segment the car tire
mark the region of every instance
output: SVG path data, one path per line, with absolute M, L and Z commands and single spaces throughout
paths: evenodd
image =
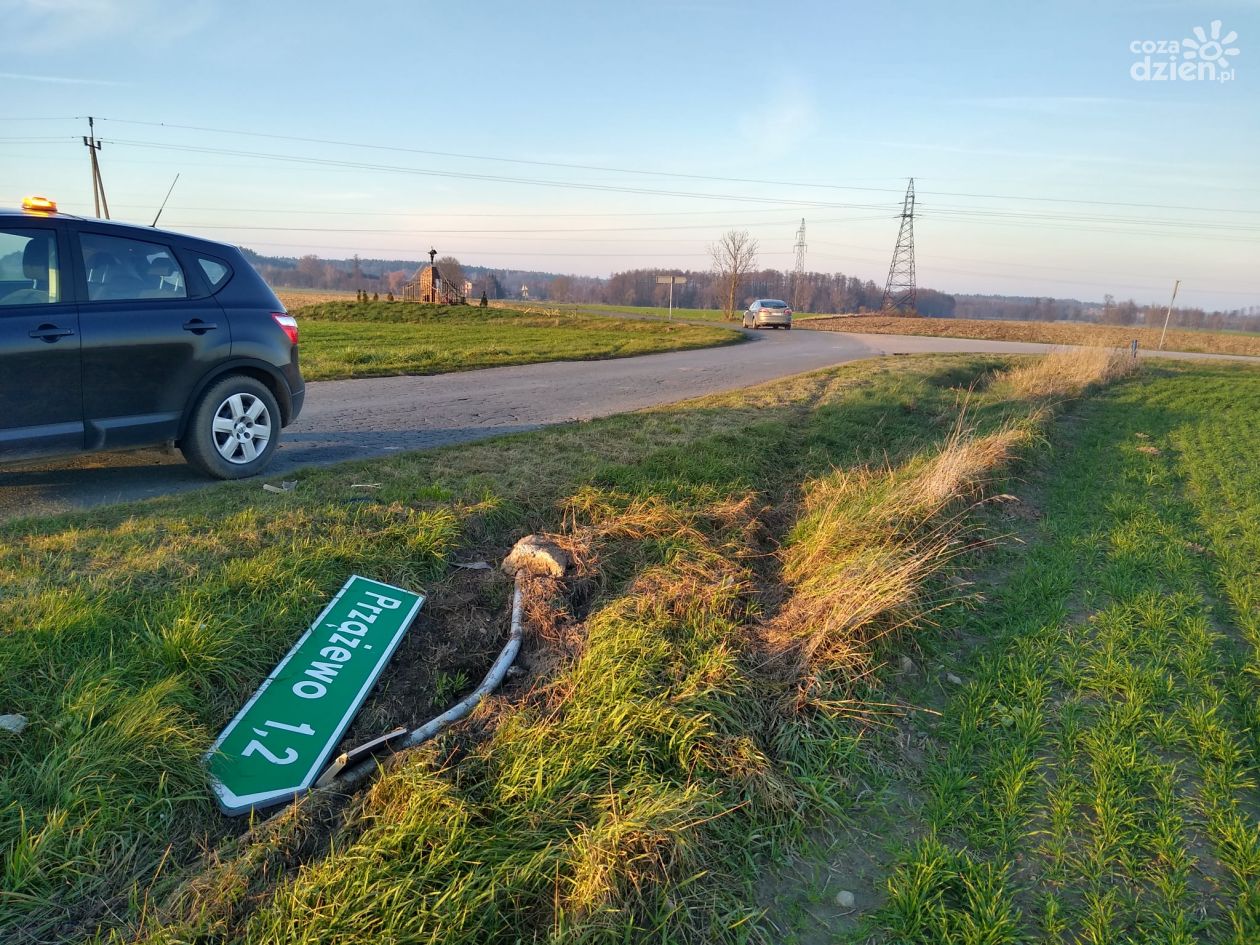
M 265 384 L 252 377 L 232 374 L 216 382 L 202 394 L 192 412 L 180 448 L 189 464 L 211 477 L 224 480 L 246 478 L 260 473 L 270 462 L 278 444 L 281 422 L 281 414 L 275 397 Z

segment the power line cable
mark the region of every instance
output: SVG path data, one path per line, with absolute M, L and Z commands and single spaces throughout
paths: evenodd
M 125 124 L 319 144 L 434 156 L 576 170 L 722 182 L 902 194 L 901 188 L 865 186 L 700 174 L 514 158 L 457 152 L 449 152 L 389 145 L 300 136 L 226 129 L 161 122 L 152 122 L 123 119 L 99 119 Z M 1260 214 L 1260 209 L 1205 207 L 1181 205 L 1003 194 L 944 191 L 920 191 L 919 196 L 948 196 L 984 199 L 1016 200 L 1089 205 L 1218 213 Z
M 625 187 L 616 185 L 480 174 L 329 159 L 228 149 L 165 144 L 153 142 L 111 138 L 107 143 L 115 146 L 136 147 L 190 153 L 216 154 L 225 156 L 255 158 L 307 165 L 460 179 L 631 194 L 760 203 L 783 203 L 794 207 L 849 208 L 850 204 L 819 201 L 801 201 L 743 195 L 665 190 Z
M 787 201 L 779 199 L 738 195 L 668 191 L 643 188 L 628 188 L 615 185 L 484 175 L 348 161 L 256 152 L 242 152 L 226 149 L 196 147 L 126 140 L 111 140 L 111 144 L 117 144 L 168 150 L 223 154 L 229 156 L 241 156 L 310 165 L 373 170 L 396 173 L 501 182 L 573 189 L 707 199 L 727 199 L 739 202 L 786 203 L 794 207 L 800 206 L 833 209 L 852 209 L 871 206 L 819 201 Z M 973 216 L 992 215 L 1010 215 L 1015 212 L 992 209 L 977 208 L 959 212 L 968 213 Z M 1143 221 L 1142 225 L 1194 226 L 1193 221 Z M 1127 222 L 1122 218 L 1098 217 L 1096 221 L 1119 224 Z M 1231 224 L 1199 224 L 1200 227 L 1229 227 Z

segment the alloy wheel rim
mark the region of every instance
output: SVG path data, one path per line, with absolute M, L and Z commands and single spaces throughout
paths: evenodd
M 241 465 L 254 461 L 265 449 L 272 436 L 271 416 L 264 401 L 255 395 L 247 393 L 235 393 L 226 398 L 215 412 L 212 424 L 212 436 L 216 450 L 223 459 L 235 465 Z

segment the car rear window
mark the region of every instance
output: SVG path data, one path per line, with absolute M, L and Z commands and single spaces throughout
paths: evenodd
M 777 300 L 762 300 L 761 304 L 763 308 L 778 309 L 785 309 L 788 307 L 785 302 Z
M 198 256 L 198 262 L 212 290 L 216 290 L 225 284 L 231 273 L 229 266 L 221 261 L 207 257 Z

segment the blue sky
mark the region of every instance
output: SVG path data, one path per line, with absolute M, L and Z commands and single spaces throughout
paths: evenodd
M 779 2 L 377 4 L 142 0 L 0 0 L 0 205 L 43 192 L 72 212 L 93 212 L 82 116 L 97 115 L 103 173 L 113 217 L 149 223 L 176 172 L 182 175 L 161 224 L 279 254 L 418 258 L 431 245 L 468 263 L 593 274 L 637 266 L 706 268 L 706 246 L 729 228 L 747 228 L 759 239 L 762 265 L 790 268 L 795 227 L 806 218 L 810 268 L 884 281 L 906 178 L 916 178 L 918 283 L 945 290 L 1162 301 L 1181 277 L 1180 301 L 1222 309 L 1260 304 L 1260 2 L 997 4 Z M 1134 79 L 1143 40 L 1161 49 L 1152 61 L 1218 19 L 1222 38 L 1235 31 L 1229 81 Z

